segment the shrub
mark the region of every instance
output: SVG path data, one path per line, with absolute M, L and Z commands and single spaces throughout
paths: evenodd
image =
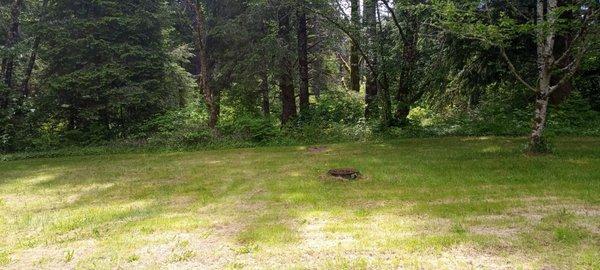
M 262 143 L 270 141 L 280 135 L 280 132 L 277 126 L 276 119 L 260 117 L 241 116 L 235 118 L 231 121 L 222 123 L 219 128 L 225 136 L 229 136 L 233 139 L 250 141 L 256 143 Z

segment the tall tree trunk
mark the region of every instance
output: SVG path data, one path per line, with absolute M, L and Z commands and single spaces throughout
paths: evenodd
M 268 72 L 264 71 L 261 75 L 262 76 L 260 88 L 261 89 L 262 109 L 263 116 L 268 117 L 269 117 L 271 112 L 270 109 L 269 88 L 270 88 L 269 81 L 269 77 Z
M 311 86 L 312 92 L 316 99 L 320 100 L 321 95 L 327 88 L 327 71 L 324 67 L 325 60 L 323 55 L 327 54 L 323 51 L 322 40 L 327 38 L 327 30 L 322 27 L 320 17 L 315 17 L 313 23 L 313 30 L 316 34 L 316 38 L 311 45 L 314 58 L 311 63 L 310 75 L 311 79 Z
M 404 44 L 404 50 L 402 58 L 403 61 L 398 80 L 398 88 L 396 94 L 396 109 L 394 113 L 395 121 L 401 125 L 405 125 L 409 122 L 407 119 L 414 99 L 415 91 L 416 92 L 413 78 L 417 58 L 416 45 L 416 40 L 411 38 L 408 42 Z
M 293 65 L 289 55 L 290 39 L 289 41 L 290 23 L 290 13 L 289 8 L 284 6 L 279 9 L 278 14 L 278 36 L 282 49 L 282 54 L 280 58 L 279 77 L 279 85 L 281 92 L 282 110 L 281 121 L 284 125 L 297 116 L 297 111 L 294 86 L 293 80 L 292 69 Z
M 19 31 L 21 7 L 23 2 L 22 0 L 14 0 L 11 9 L 11 21 L 10 25 L 8 29 L 7 38 L 7 42 L 6 46 L 9 50 L 13 49 L 17 42 L 19 37 Z M 11 89 L 13 85 L 14 61 L 14 52 L 11 51 L 6 58 L 4 66 L 4 81 L 6 85 Z
M 376 75 L 372 72 L 368 72 L 366 76 L 366 86 L 365 101 L 366 105 L 365 112 L 365 118 L 370 119 L 376 117 L 378 113 L 377 99 L 378 93 L 377 81 Z
M 360 53 L 357 47 L 358 45 L 353 42 L 352 41 L 350 51 L 350 80 L 351 90 L 356 92 L 360 92 Z M 359 40 L 361 24 L 360 21 L 360 7 L 359 0 L 351 0 L 351 14 L 352 26 L 354 34 L 357 38 Z
M 377 115 L 378 109 L 377 98 L 379 94 L 378 61 L 377 48 L 378 44 L 377 21 L 377 0 L 363 0 L 364 9 L 364 22 L 366 30 L 366 36 L 365 38 L 368 58 L 371 59 L 370 69 L 366 76 L 366 90 L 365 101 L 366 105 L 365 114 L 365 118 L 372 118 Z
M 308 112 L 310 104 L 309 97 L 309 72 L 308 49 L 308 40 L 307 19 L 304 5 L 307 3 L 303 0 L 298 0 L 298 27 L 297 31 L 298 51 L 299 74 L 300 76 L 299 95 L 300 111 L 301 114 L 305 114 Z
M 21 86 L 21 95 L 24 97 L 28 97 L 30 94 L 30 89 L 29 84 L 33 71 L 37 57 L 37 55 L 40 43 L 40 38 L 41 37 L 37 36 L 34 41 L 32 48 L 32 49 L 28 63 Z
M 196 64 L 200 71 L 197 81 L 199 87 L 202 91 L 205 103 L 208 109 L 209 115 L 208 126 L 215 132 L 219 120 L 220 112 L 220 91 L 213 89 L 211 84 L 212 78 L 212 72 L 208 54 L 207 52 L 205 36 L 206 34 L 205 26 L 206 22 L 203 8 L 191 0 L 185 0 L 185 3 L 192 15 L 192 19 L 194 26 L 194 39 L 197 56 L 197 62 Z
M 552 66 L 554 63 L 554 51 L 556 35 L 554 28 L 556 18 L 554 13 L 557 7 L 557 0 L 537 0 L 536 7 L 538 32 L 537 51 L 538 77 L 538 91 L 536 94 L 536 101 L 535 112 L 530 140 L 529 150 L 533 152 L 544 151 L 546 147 L 544 144 L 543 135 L 546 125 L 549 99 L 551 92 Z M 541 27 L 548 24 L 551 27 Z
M 37 55 L 39 48 L 41 38 L 39 34 L 37 34 L 34 41 L 31 51 L 30 57 L 28 63 L 21 86 L 22 97 L 27 97 L 30 95 L 30 91 L 29 84 L 37 58 Z M 40 19 L 38 20 L 38 24 L 42 24 L 44 22 L 45 12 L 48 4 L 48 0 L 44 0 L 42 6 L 42 11 L 40 15 Z

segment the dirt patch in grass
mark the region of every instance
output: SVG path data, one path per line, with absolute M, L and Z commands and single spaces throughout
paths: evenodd
M 132 256 L 137 256 L 140 258 L 128 264 L 131 268 L 168 267 L 174 269 L 190 269 L 198 267 L 216 269 L 223 268 L 230 263 L 235 256 L 233 248 L 228 239 L 217 233 L 213 233 L 206 235 L 202 235 L 201 232 L 193 233 L 170 232 L 168 233 L 155 234 L 148 237 L 146 242 L 151 244 L 138 249 Z
M 55 269 L 73 269 L 79 261 L 85 260 L 94 250 L 97 245 L 97 240 L 85 240 L 70 243 L 67 245 L 62 245 L 40 246 L 23 250 L 16 253 L 11 256 L 10 265 L 8 265 L 7 269 L 34 269 L 43 268 L 50 266 Z
M 327 152 L 329 151 L 329 148 L 325 146 L 312 146 L 314 147 L 309 147 L 307 150 L 308 152 L 313 154 Z
M 472 227 L 469 227 L 467 232 L 480 235 L 492 235 L 501 238 L 512 238 L 516 236 L 518 234 L 525 231 L 523 229 L 515 228 L 501 228 L 489 226 L 476 226 Z

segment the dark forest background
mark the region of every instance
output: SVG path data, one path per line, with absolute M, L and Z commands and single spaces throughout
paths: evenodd
M 538 123 L 539 104 L 545 100 L 549 103 L 544 135 L 600 136 L 600 44 L 598 36 L 597 1 L 561 0 L 555 9 L 540 17 L 533 0 L 505 1 L 343 0 L 38 0 L 0 0 L 0 148 L 3 152 L 52 150 L 72 146 L 120 145 L 162 147 L 240 146 L 351 141 L 386 138 L 461 135 L 501 135 L 524 136 L 532 133 L 532 122 Z M 550 32 L 554 38 L 551 56 L 558 59 L 547 74 L 556 88 L 545 95 L 540 72 L 539 37 Z

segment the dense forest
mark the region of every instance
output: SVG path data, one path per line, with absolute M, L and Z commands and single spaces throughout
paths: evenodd
M 0 0 L 0 150 L 4 152 L 49 150 L 71 146 L 122 145 L 172 147 L 309 143 L 360 140 L 382 137 L 472 135 L 496 135 L 529 136 L 528 151 L 540 153 L 549 149 L 547 136 L 561 135 L 600 136 L 600 45 L 597 0 L 200 0 Z

